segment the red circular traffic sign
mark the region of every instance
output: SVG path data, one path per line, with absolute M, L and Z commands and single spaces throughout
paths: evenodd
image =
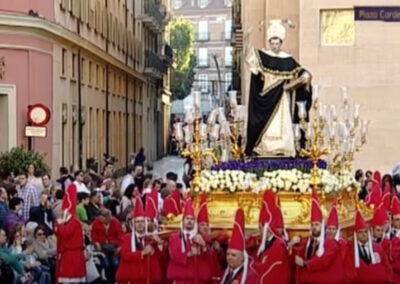
M 50 109 L 45 106 L 41 104 L 36 104 L 28 107 L 28 121 L 34 126 L 43 126 L 47 124 L 49 122 L 50 118 Z

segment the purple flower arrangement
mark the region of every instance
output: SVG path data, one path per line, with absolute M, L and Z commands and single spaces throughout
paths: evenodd
M 245 172 L 249 172 L 257 174 L 257 176 L 261 176 L 265 171 L 270 171 L 283 170 L 296 169 L 306 173 L 309 173 L 313 165 L 311 160 L 296 158 L 291 159 L 282 159 L 254 160 L 245 162 L 241 161 L 230 161 L 222 163 L 213 167 L 212 170 L 239 170 Z M 324 160 L 319 160 L 318 165 L 319 169 L 327 169 L 327 162 Z

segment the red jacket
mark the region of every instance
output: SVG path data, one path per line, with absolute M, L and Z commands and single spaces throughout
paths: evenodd
M 55 229 L 55 233 L 57 237 L 57 255 L 58 253 L 57 262 L 57 276 L 58 282 L 66 282 L 66 279 L 84 279 L 76 282 L 84 282 L 86 275 L 86 262 L 84 254 L 84 246 L 83 231 L 81 223 L 73 216 L 67 223 L 63 224 L 57 225 Z
M 389 259 L 393 269 L 393 279 L 395 284 L 400 284 L 400 238 L 398 237 L 394 237 L 390 242 L 390 246 Z
M 251 264 L 247 272 L 247 278 L 246 276 L 245 284 L 254 284 L 258 283 L 257 280 L 257 274 L 252 267 L 252 264 Z M 238 274 L 232 276 L 232 280 L 231 278 L 230 281 L 225 282 L 223 277 L 221 283 L 234 284 L 241 284 L 241 282 L 243 275 L 243 269 L 240 269 Z M 249 262 L 251 262 L 251 259 L 249 259 Z M 226 271 L 224 276 L 226 276 Z
M 324 245 L 324 253 L 320 258 L 314 253 L 310 259 L 307 259 L 306 255 L 308 238 L 304 238 L 301 242 L 295 249 L 295 254 L 301 257 L 306 261 L 307 265 L 306 267 L 301 267 L 297 266 L 296 275 L 297 283 L 320 284 L 322 278 L 324 284 L 340 284 L 344 283 L 343 264 L 341 251 L 338 242 L 331 238 L 326 238 Z
M 210 273 L 209 264 L 204 261 L 204 257 L 208 255 L 208 251 L 201 254 L 201 255 L 192 257 L 188 257 L 189 250 L 187 249 L 182 253 L 182 235 L 180 231 L 171 235 L 169 241 L 169 250 L 170 260 L 168 266 L 167 274 L 167 278 L 177 283 L 195 283 L 195 277 L 197 277 L 199 284 L 204 283 L 210 280 Z
M 374 264 L 368 264 L 360 258 L 360 267 L 358 268 L 355 267 L 354 253 L 354 242 L 349 242 L 344 265 L 345 269 L 346 281 L 345 283 L 370 284 L 383 284 L 390 283 L 393 278 L 392 269 L 389 263 L 388 259 L 381 246 L 375 243 L 373 244 L 373 248 L 374 252 L 378 253 L 381 259 L 380 263 Z
M 114 244 L 118 246 L 122 245 L 123 232 L 122 227 L 119 221 L 114 217 L 112 217 L 112 218 L 107 231 L 104 224 L 99 218 L 96 218 L 92 225 L 91 237 L 94 244 L 95 243 L 99 243 L 100 245 L 107 244 Z
M 161 283 L 162 279 L 162 272 L 160 262 L 161 257 L 161 253 L 158 248 L 156 244 L 152 245 L 155 251 L 155 254 L 142 257 L 142 250 L 137 250 L 132 252 L 131 242 L 131 238 L 132 234 L 130 233 L 124 236 L 121 248 L 120 257 L 120 264 L 117 272 L 116 279 L 120 283 L 128 282 L 132 284 L 147 283 L 147 280 L 150 276 L 150 283 Z
M 289 256 L 287 251 L 286 244 L 282 240 L 274 238 L 270 247 L 263 252 L 258 258 L 257 254 L 257 250 L 253 255 L 254 262 L 253 266 L 259 277 L 258 283 L 263 284 L 263 283 L 267 284 L 271 283 L 280 284 L 286 284 L 290 283 L 290 269 Z

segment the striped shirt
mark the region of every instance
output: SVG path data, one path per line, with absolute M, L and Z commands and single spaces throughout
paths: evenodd
M 23 200 L 22 215 L 25 221 L 29 221 L 29 216 L 30 208 L 35 206 L 39 206 L 40 201 L 39 199 L 39 195 L 37 189 L 33 186 L 28 183 L 18 191 L 18 197 L 22 198 Z

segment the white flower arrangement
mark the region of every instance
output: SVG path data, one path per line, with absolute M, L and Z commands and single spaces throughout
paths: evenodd
M 268 190 L 273 190 L 274 192 L 283 191 L 297 191 L 303 193 L 311 191 L 310 182 L 311 175 L 296 169 L 288 170 L 265 171 L 259 179 L 255 173 L 248 173 L 238 170 L 211 171 L 207 170 L 202 172 L 200 188 L 204 191 L 208 192 L 218 190 L 227 190 L 231 192 L 244 191 L 250 191 L 258 193 Z M 349 191 L 359 186 L 350 172 L 343 172 L 338 177 L 326 170 L 319 169 L 319 173 L 322 183 L 321 187 L 327 194 L 345 190 Z

